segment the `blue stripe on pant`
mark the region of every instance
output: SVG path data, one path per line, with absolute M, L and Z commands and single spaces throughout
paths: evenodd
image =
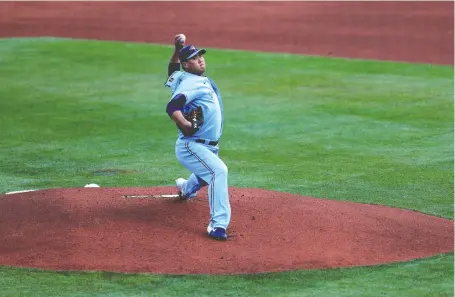
M 178 139 L 175 146 L 176 157 L 181 164 L 192 173 L 188 179 L 188 184 L 184 187 L 190 191 L 196 191 L 202 186 L 198 180 L 199 178 L 208 184 L 208 190 L 210 213 L 210 220 L 212 228 L 221 227 L 227 229 L 231 216 L 231 211 L 228 192 L 228 170 L 223 161 L 218 157 L 218 152 L 220 148 L 199 143 L 189 140 Z M 189 192 L 185 195 L 191 195 L 193 192 Z

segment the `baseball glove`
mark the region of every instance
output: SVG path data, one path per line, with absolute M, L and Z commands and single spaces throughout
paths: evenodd
M 191 129 L 189 136 L 193 135 L 203 124 L 204 120 L 202 108 L 199 106 L 187 112 L 183 113 L 184 116 L 186 120 L 190 122 L 192 126 Z

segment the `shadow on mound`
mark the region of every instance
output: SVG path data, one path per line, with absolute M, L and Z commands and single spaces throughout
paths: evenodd
M 228 274 L 253 273 L 305 269 L 360 266 L 411 260 L 454 251 L 453 221 L 407 210 L 388 207 L 305 197 L 293 194 L 255 189 L 230 188 L 231 202 L 233 214 L 229 232 L 231 236 L 227 242 L 217 242 L 208 237 L 205 232 L 209 217 L 209 211 L 206 191 L 200 192 L 197 199 L 190 201 L 156 198 L 124 198 L 123 195 L 141 195 L 174 194 L 174 188 L 166 187 L 148 188 L 81 188 L 44 190 L 0 196 L 0 265 L 7 265 L 62 270 L 100 270 L 122 272 L 144 272 L 174 274 Z

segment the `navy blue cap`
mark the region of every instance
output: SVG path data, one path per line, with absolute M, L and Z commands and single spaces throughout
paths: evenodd
M 204 49 L 198 49 L 193 45 L 188 45 L 184 47 L 179 51 L 179 58 L 181 62 L 184 62 L 193 57 L 197 55 L 201 55 L 206 53 L 206 50 Z

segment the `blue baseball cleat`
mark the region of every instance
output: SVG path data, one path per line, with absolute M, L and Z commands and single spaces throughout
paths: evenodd
M 228 236 L 226 233 L 226 230 L 223 228 L 218 227 L 213 229 L 209 232 L 209 236 L 217 240 L 227 240 Z

